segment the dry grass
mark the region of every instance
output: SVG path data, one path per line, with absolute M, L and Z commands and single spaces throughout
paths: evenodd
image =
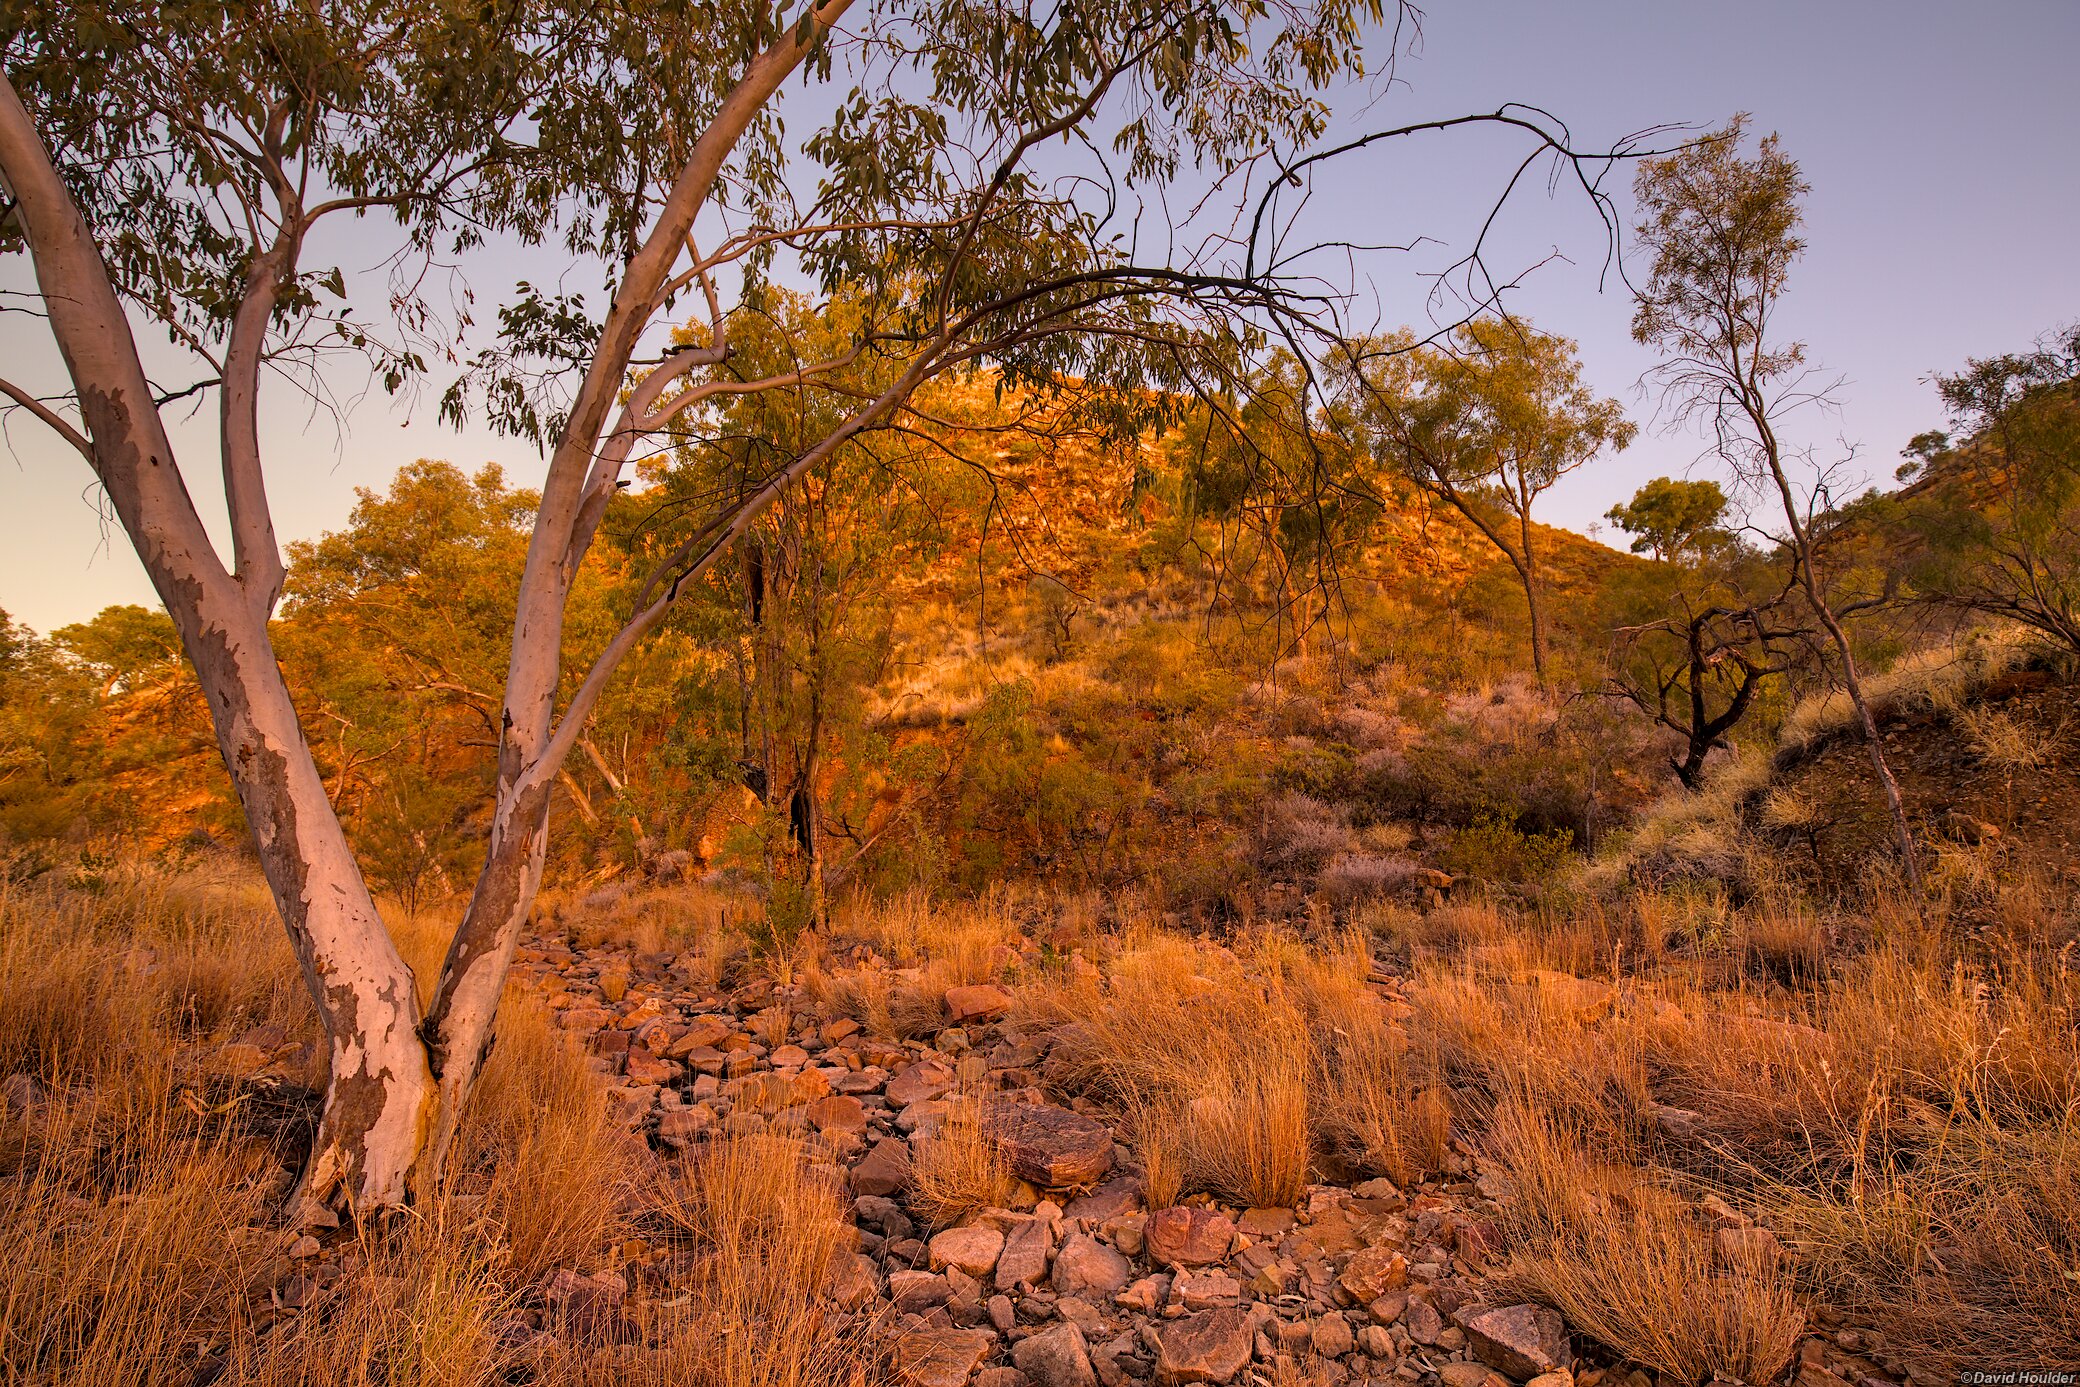
M 1705 1230 L 1693 1222 L 1684 1203 L 1643 1179 L 1640 1172 L 1589 1156 L 1590 1136 L 1540 1108 L 1512 1099 L 1498 1113 L 1488 1149 L 1517 1189 L 1502 1222 L 1513 1247 L 1507 1275 L 1528 1293 L 1558 1308 L 1570 1323 L 1630 1357 L 1682 1382 L 1701 1382 L 1716 1375 L 1754 1383 L 1773 1381 L 1796 1352 L 1805 1317 L 1776 1266 L 1745 1261 L 1722 1265 Z
M 818 1297 L 850 1228 L 834 1182 L 819 1175 L 800 1142 L 759 1134 L 714 1143 L 673 1181 L 662 1211 L 700 1259 L 690 1302 L 659 1336 L 665 1347 L 654 1364 L 665 1381 L 703 1387 L 830 1387 L 865 1382 L 869 1370 L 862 1346 L 837 1341 Z
M 1017 1196 L 1019 1184 L 990 1134 L 986 1108 L 974 1101 L 957 1100 L 936 1132 L 915 1143 L 909 1206 L 932 1229 L 946 1228 L 983 1209 L 1009 1207 Z
M 265 894 L 234 876 L 169 877 L 143 870 L 116 874 L 98 893 L 16 888 L 0 893 L 0 1075 L 32 1075 L 48 1096 L 0 1124 L 0 1378 L 23 1387 L 100 1387 L 204 1378 L 277 1387 L 490 1387 L 495 1383 L 830 1387 L 867 1381 L 867 1360 L 834 1344 L 818 1294 L 845 1227 L 831 1185 L 793 1149 L 757 1139 L 714 1144 L 691 1182 L 662 1179 L 649 1154 L 606 1120 L 600 1082 L 534 1005 L 510 1003 L 443 1190 L 396 1221 L 345 1233 L 323 1260 L 332 1281 L 310 1285 L 301 1311 L 278 1313 L 275 1298 L 300 1283 L 286 1253 L 292 1235 L 273 1221 L 310 1114 L 294 1043 L 317 1033 Z M 666 1293 L 631 1292 L 626 1336 L 568 1333 L 545 1345 L 526 1345 L 549 1271 L 613 1269 L 629 1234 L 647 1226 L 683 1246 L 693 1270 Z M 279 1029 L 278 1084 L 210 1078 L 207 1057 L 258 1025 Z M 438 930 L 407 929 L 402 947 L 421 961 L 438 954 Z
M 1021 938 L 1012 895 L 1000 892 L 972 902 L 941 902 L 922 892 L 909 892 L 885 901 L 857 900 L 845 904 L 833 921 L 830 940 L 819 943 L 813 955 L 805 956 L 797 977 L 823 1012 L 855 1018 L 872 1034 L 906 1039 L 932 1035 L 945 1026 L 944 995 L 951 987 L 1003 980 L 1019 967 Z M 848 949 L 866 955 L 854 966 L 834 961 Z

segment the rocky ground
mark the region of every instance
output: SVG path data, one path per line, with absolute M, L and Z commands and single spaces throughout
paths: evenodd
M 1313 1185 L 1294 1208 L 1223 1208 L 1201 1197 L 1174 1208 L 1146 1209 L 1139 1172 L 1096 1106 L 1048 1086 L 1049 1034 L 1014 1023 L 1012 994 L 991 984 L 947 990 L 943 1026 L 926 1041 L 868 1035 L 856 1020 L 821 1015 L 801 989 L 755 979 L 730 989 L 700 984 L 698 959 L 552 939 L 524 947 L 518 969 L 609 1075 L 611 1109 L 669 1160 L 723 1133 L 781 1132 L 807 1140 L 823 1177 L 850 1202 L 854 1250 L 841 1256 L 831 1285 L 832 1335 L 882 1335 L 899 1379 L 913 1387 L 1121 1387 L 1130 1382 L 1403 1383 L 1451 1387 L 1658 1387 L 1652 1371 L 1612 1359 L 1548 1308 L 1519 1302 L 1497 1277 L 1494 1184 L 1460 1151 L 1452 1175 L 1404 1189 L 1377 1177 L 1351 1186 Z M 1017 1197 L 934 1233 L 908 1204 L 913 1154 L 965 1103 L 974 1103 L 1020 1181 Z M 539 1333 L 621 1316 L 665 1271 L 666 1252 L 636 1245 L 615 1271 L 561 1270 L 544 1288 Z M 1793 1371 L 1800 1387 L 1882 1387 L 1906 1369 L 1821 1305 Z M 1774 1241 L 1722 1205 L 1726 1248 Z M 1372 984 L 1392 996 L 1397 982 L 1380 975 Z

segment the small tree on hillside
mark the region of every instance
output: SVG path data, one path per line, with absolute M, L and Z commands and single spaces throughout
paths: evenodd
M 1548 674 L 1548 636 L 1533 510 L 1538 499 L 1564 477 L 1607 451 L 1626 448 L 1637 431 L 1615 399 L 1597 399 L 1582 381 L 1572 341 L 1536 332 L 1519 319 L 1470 322 L 1453 334 L 1448 348 L 1416 347 L 1406 333 L 1331 356 L 1330 371 L 1341 380 L 1340 396 L 1375 456 L 1398 468 L 1415 485 L 1468 520 L 1510 562 L 1525 595 L 1534 668 L 1542 681 Z
M 1644 484 L 1629 502 L 1612 508 L 1605 518 L 1633 537 L 1630 553 L 1650 552 L 1660 562 L 1680 562 L 1705 550 L 1725 544 L 1729 537 L 1720 526 L 1729 502 L 1718 483 L 1708 480 L 1676 480 L 1662 476 Z
M 1642 164 L 1634 188 L 1640 212 L 1637 234 L 1653 255 L 1648 280 L 1640 290 L 1632 330 L 1637 341 L 1660 348 L 1669 359 L 1656 370 L 1675 420 L 1702 422 L 1717 452 L 1740 479 L 1781 501 L 1791 555 L 1805 600 L 1832 644 L 1891 818 L 1902 865 L 1911 883 L 1920 884 L 1915 848 L 1899 790 L 1885 758 L 1853 646 L 1821 577 L 1810 510 L 1799 498 L 1781 431 L 1788 415 L 1825 397 L 1814 388 L 1804 343 L 1780 339 L 1773 320 L 1791 269 L 1802 252 L 1799 200 L 1809 185 L 1772 134 L 1748 154 L 1745 117 L 1739 117 L 1716 137 Z

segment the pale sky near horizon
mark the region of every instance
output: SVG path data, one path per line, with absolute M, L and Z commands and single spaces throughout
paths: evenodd
M 1791 283 L 1782 323 L 1843 380 L 1838 417 L 1808 420 L 1804 440 L 1833 452 L 1838 439 L 1861 449 L 1857 472 L 1888 483 L 1905 439 L 1944 421 L 1925 376 L 1977 356 L 2016 349 L 2079 315 L 2080 105 L 2072 98 L 2072 60 L 2080 51 L 2080 2 L 2011 0 L 1974 6 L 1871 0 L 1777 0 L 1739 5 L 1671 0 L 1472 0 L 1429 7 L 1423 41 L 1391 91 L 1355 90 L 1337 105 L 1344 132 L 1523 101 L 1551 109 L 1591 147 L 1662 121 L 1716 125 L 1739 109 L 1781 136 L 1813 186 L 1805 205 L 1808 252 Z M 119 529 L 104 532 L 84 461 L 17 415 L 0 450 L 0 609 L 40 630 L 85 618 L 109 603 L 155 600 Z M 343 433 L 277 391 L 265 412 L 270 485 L 283 538 L 308 538 L 344 522 L 357 486 L 382 487 L 398 467 L 421 456 L 503 464 L 517 481 L 538 480 L 542 462 L 529 446 L 476 429 L 457 435 L 434 422 L 433 391 L 406 409 L 375 393 L 348 412 Z M 1630 304 L 1619 282 L 1597 283 L 1604 246 L 1600 228 L 1578 197 L 1546 201 L 1543 183 L 1524 192 L 1499 246 L 1498 263 L 1528 264 L 1555 250 L 1569 258 L 1536 272 L 1514 304 L 1542 327 L 1576 339 L 1589 381 L 1646 422 L 1653 405 L 1632 389 L 1654 357 L 1629 339 Z M 1504 141 L 1474 135 L 1353 160 L 1318 182 L 1308 216 L 1320 232 L 1360 241 L 1373 226 L 1464 236 L 1513 160 Z M 1648 432 L 1627 452 L 1570 477 L 1548 500 L 1542 518 L 1583 531 L 1648 478 L 1691 470 L 1700 441 Z M 60 384 L 49 338 L 12 316 L 0 341 L 0 373 L 45 391 Z M 207 411 L 175 431 L 197 503 L 216 520 L 212 415 Z M 1423 312 L 1418 280 L 1384 260 L 1371 268 L 1384 318 L 1404 322 Z M 492 264 L 473 279 L 480 297 L 494 295 L 528 267 Z M 24 287 L 18 263 L 4 271 L 7 288 Z M 1627 212 L 1627 175 L 1613 181 Z

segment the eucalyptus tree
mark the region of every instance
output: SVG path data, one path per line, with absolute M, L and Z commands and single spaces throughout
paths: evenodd
M 1780 501 L 1799 589 L 1832 647 L 1892 823 L 1903 871 L 1918 887 L 1919 875 L 1913 838 L 1896 780 L 1889 769 L 1852 642 L 1820 573 L 1811 503 L 1803 504 L 1791 473 L 1799 461 L 1782 436 L 1790 416 L 1827 398 L 1807 360 L 1806 345 L 1780 334 L 1776 315 L 1793 266 L 1804 250 L 1799 202 L 1809 185 L 1773 133 L 1748 148 L 1745 116 L 1714 137 L 1640 165 L 1635 183 L 1639 240 L 1651 256 L 1647 280 L 1638 290 L 1632 335 L 1665 354 L 1656 371 L 1673 419 L 1701 424 L 1713 449 L 1741 481 Z
M 1051 392 L 1075 380 L 1126 429 L 1324 302 L 1281 239 L 1279 187 L 1305 187 L 1328 84 L 1352 75 L 1383 0 L 1076 0 L 1042 11 L 985 0 L 720 0 L 326 0 L 137 6 L 1 0 L 0 252 L 26 253 L 70 396 L 45 400 L 17 381 L 0 389 L 84 455 L 182 635 L 275 898 L 331 1040 L 330 1088 L 298 1200 L 394 1206 L 435 1178 L 493 1035 L 497 1001 L 542 873 L 552 791 L 617 667 L 781 496 L 857 437 L 897 421 L 910 394 L 932 377 L 988 366 L 1010 384 Z M 452 356 L 463 371 L 441 406 L 537 439 L 548 457 L 518 587 L 499 715 L 495 802 L 479 875 L 425 1009 L 350 851 L 270 647 L 268 620 L 283 584 L 258 420 L 262 385 L 325 393 L 334 354 L 352 353 L 386 389 L 408 389 Z M 646 452 L 713 421 L 722 402 L 774 390 L 825 392 L 832 422 L 677 531 L 608 638 L 574 652 L 566 606 L 603 519 Z M 863 297 L 843 346 L 759 375 L 731 350 L 731 301 L 778 277 Z M 500 306 L 489 345 L 468 351 L 469 290 L 443 291 L 491 239 L 557 246 L 606 285 L 605 302 L 524 285 Z M 213 399 L 231 542 L 221 555 L 188 492 L 165 418 Z M 1137 264 L 1135 238 L 1185 179 L 1203 207 L 1236 196 L 1251 229 L 1169 237 L 1190 249 Z M 364 305 L 339 267 L 314 263 L 323 227 L 345 223 L 340 241 L 390 252 L 381 305 Z M 1376 132 L 1369 140 L 1492 119 L 1582 169 L 1558 124 L 1518 111 Z M 155 385 L 138 344 L 141 325 L 195 364 L 192 380 Z M 866 391 L 852 367 L 878 362 Z
M 1637 433 L 1615 399 L 1599 399 L 1583 384 L 1573 342 L 1535 331 L 1525 322 L 1505 317 L 1469 321 L 1438 345 L 1421 345 L 1406 331 L 1334 354 L 1329 362 L 1349 417 L 1376 456 L 1401 472 L 1412 484 L 1468 521 L 1511 565 L 1525 594 L 1534 670 L 1542 681 L 1548 676 L 1548 641 L 1533 510 L 1539 498 L 1559 481 L 1607 451 L 1623 450 Z

